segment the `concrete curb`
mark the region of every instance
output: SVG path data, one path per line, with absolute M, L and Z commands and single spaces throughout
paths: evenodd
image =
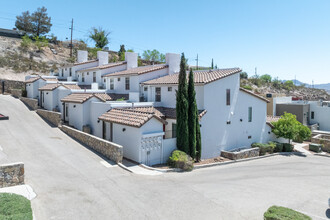
M 317 156 L 330 157 L 330 155 L 317 153 L 315 154 L 313 154 Z
M 127 171 L 131 173 L 134 173 L 134 171 L 133 171 L 127 167 L 123 164 L 121 163 L 117 163 L 118 166 Z
M 217 166 L 226 165 L 235 163 L 248 161 L 266 158 L 269 157 L 281 155 L 286 156 L 292 155 L 303 156 L 307 156 L 306 154 L 299 152 L 280 152 L 282 153 L 277 153 L 260 156 L 237 160 L 233 160 L 224 162 L 218 162 L 209 164 L 199 165 L 195 165 L 193 170 L 197 170 L 199 169 Z M 146 169 L 157 171 L 165 173 L 172 172 L 184 172 L 180 169 L 174 169 L 176 168 L 168 169 L 159 169 L 147 166 L 143 164 L 139 164 L 142 165 L 140 166 Z

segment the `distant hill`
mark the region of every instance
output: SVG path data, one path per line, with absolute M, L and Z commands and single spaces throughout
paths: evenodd
M 314 84 L 314 88 L 318 89 L 322 89 L 326 90 L 330 95 L 330 83 L 325 83 L 327 84 Z M 292 80 L 296 86 L 306 85 L 304 86 L 310 88 L 313 86 L 311 84 L 300 82 L 302 81 L 296 80 Z M 283 82 L 287 81 L 288 80 L 283 80 Z

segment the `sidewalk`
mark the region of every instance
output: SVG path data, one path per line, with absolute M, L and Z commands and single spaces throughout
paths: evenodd
M 123 169 L 126 169 L 131 172 L 136 174 L 143 175 L 160 175 L 163 173 L 158 171 L 152 170 L 150 170 L 142 167 L 137 163 L 135 163 L 124 158 L 122 164 L 126 167 Z
M 312 153 L 311 153 L 307 150 L 303 148 L 309 145 L 308 144 L 300 143 L 295 143 L 294 141 L 293 145 L 294 143 L 294 149 L 298 151 L 299 152 L 303 153 L 307 155 L 312 155 Z
M 34 199 L 36 196 L 36 195 L 32 188 L 28 185 L 17 185 L 19 186 L 15 186 L 0 188 L 0 193 L 12 193 L 24 196 L 25 197 L 30 200 Z

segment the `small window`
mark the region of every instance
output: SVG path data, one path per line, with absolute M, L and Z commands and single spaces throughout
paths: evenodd
M 252 122 L 252 107 L 249 107 L 248 110 L 248 122 Z
M 96 82 L 96 72 L 93 72 L 93 82 Z
M 71 78 L 72 74 L 72 68 L 69 68 L 69 75 Z
M 114 90 L 114 79 L 112 78 L 110 78 L 110 90 Z
M 172 87 L 168 87 L 168 91 L 171 92 L 172 91 Z
M 248 139 L 251 139 L 252 137 L 253 136 L 248 136 Z
M 314 119 L 315 114 L 313 110 L 311 113 L 311 119 Z
M 176 124 L 174 123 L 172 123 L 172 138 L 176 138 L 177 137 L 176 134 Z
M 130 90 L 130 78 L 129 77 L 125 77 L 125 88 L 126 90 Z
M 160 87 L 156 87 L 155 90 L 156 91 L 155 94 L 155 101 L 157 102 L 161 102 L 161 88 Z
M 65 105 L 65 116 L 68 117 L 68 105 Z
M 144 91 L 148 91 L 148 87 L 144 87 Z
M 104 77 L 104 82 L 105 84 L 106 80 Z
M 89 75 L 89 72 L 87 72 L 87 75 Z
M 67 68 L 65 68 L 65 71 L 67 71 Z
M 85 82 L 84 72 L 83 74 L 82 72 L 82 82 Z
M 119 76 L 117 79 L 118 83 L 119 82 L 121 78 Z
M 226 92 L 226 105 L 229 106 L 230 104 L 230 89 L 227 89 Z

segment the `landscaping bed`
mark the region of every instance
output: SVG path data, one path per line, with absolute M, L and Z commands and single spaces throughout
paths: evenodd
M 283 207 L 279 206 L 271 206 L 264 214 L 264 219 L 267 220 L 312 220 L 312 218 L 306 215 L 288 208 Z
M 0 193 L 0 220 L 32 220 L 33 218 L 31 204 L 29 200 L 24 197 L 20 195 L 9 193 Z

